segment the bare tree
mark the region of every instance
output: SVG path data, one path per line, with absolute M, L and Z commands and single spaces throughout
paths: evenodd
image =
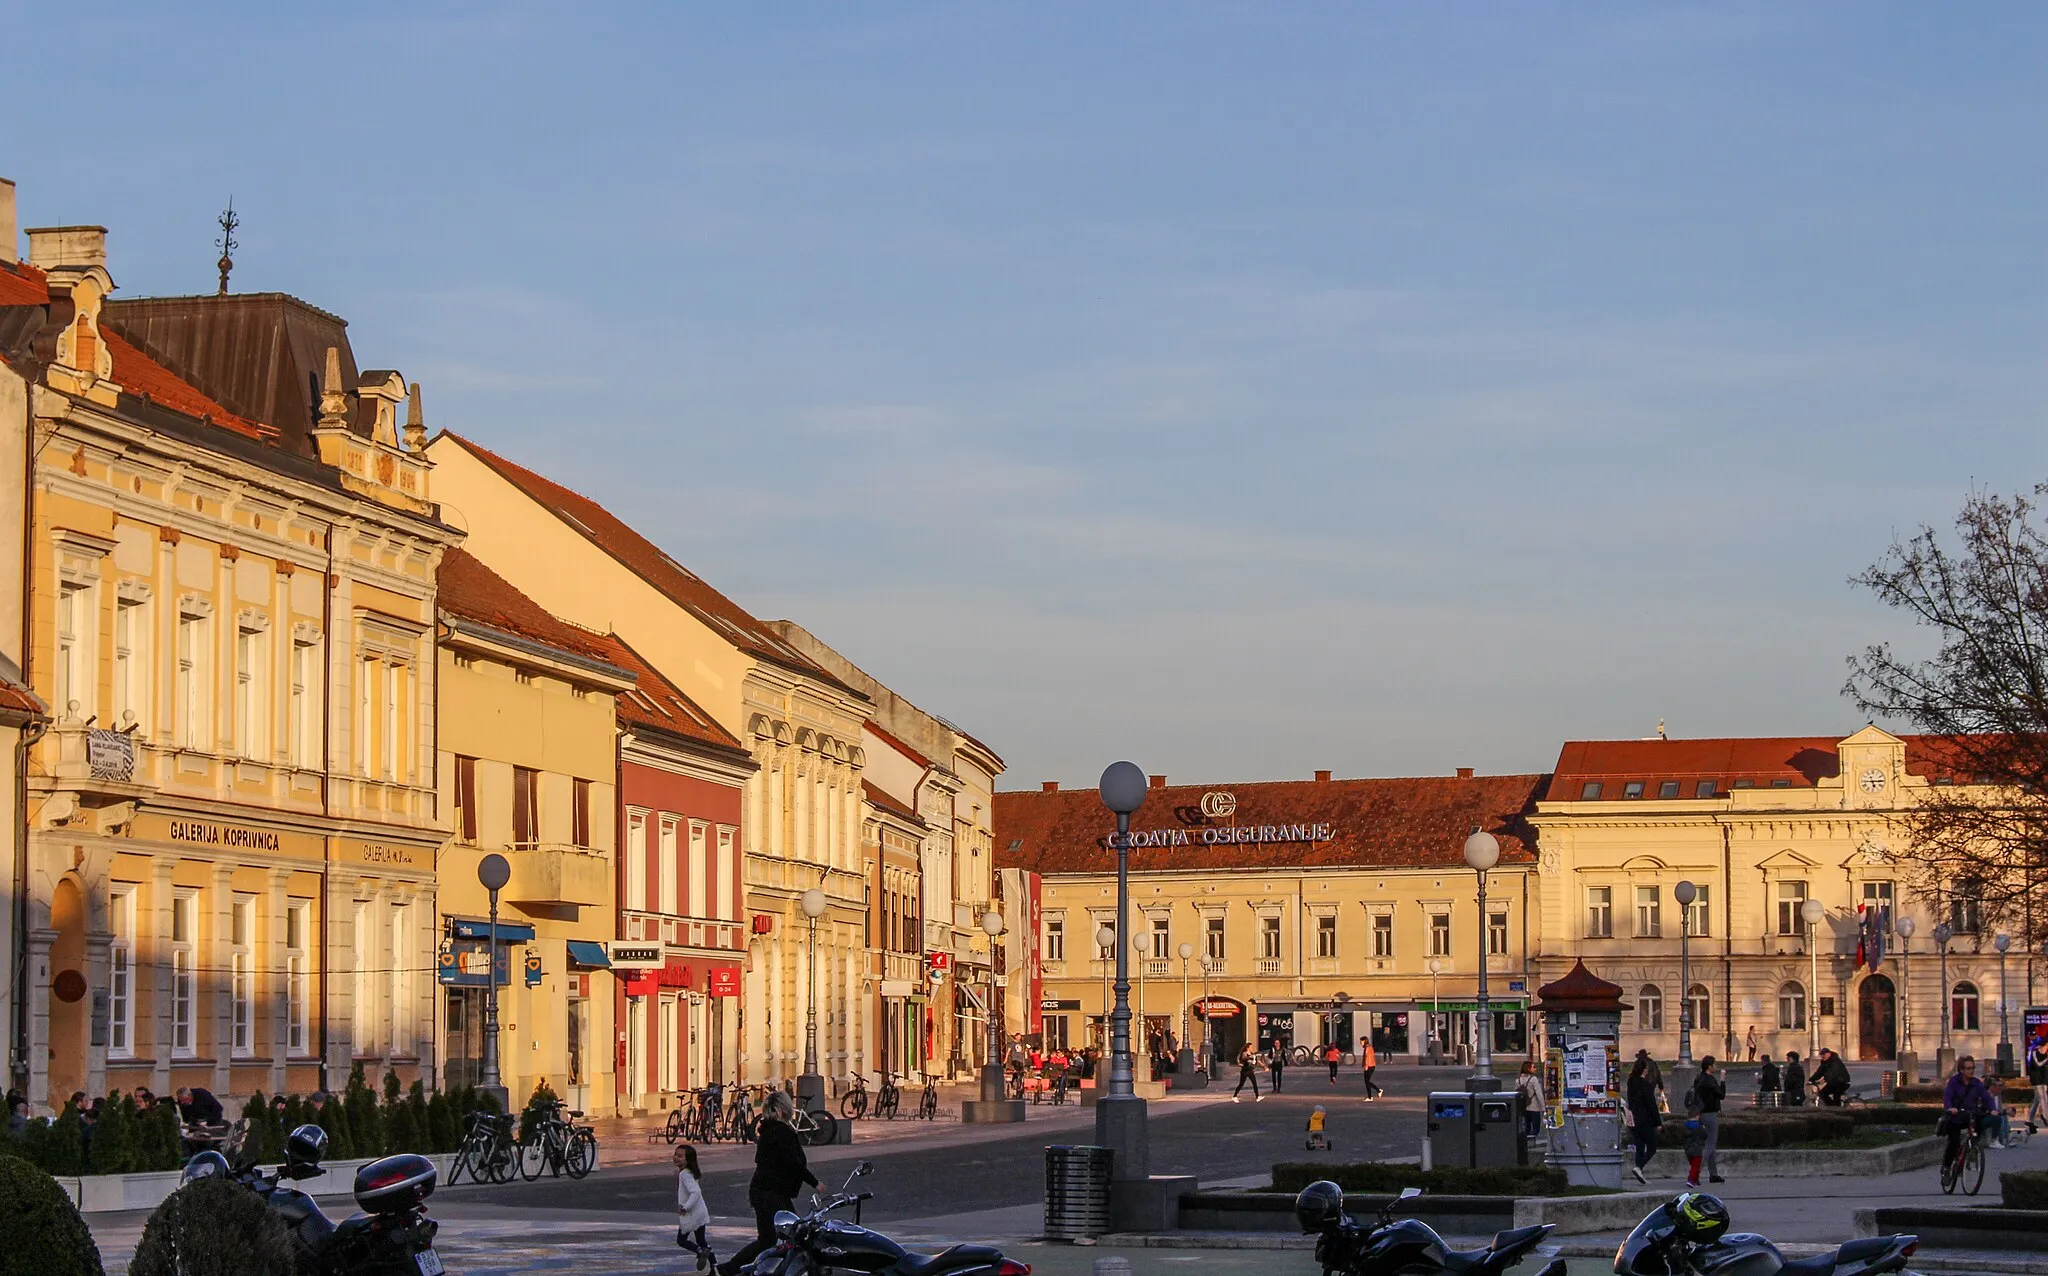
M 1924 742 L 1930 767 L 1953 784 L 1930 788 L 1923 803 L 1899 817 L 1906 845 L 1896 850 L 1921 895 L 1953 901 L 1961 919 L 1980 909 L 1985 925 L 2009 925 L 2033 948 L 2036 926 L 2048 919 L 2032 898 L 2048 860 L 2048 614 L 2048 521 L 2041 503 L 2048 491 L 2043 483 L 2030 496 L 1977 492 L 1966 498 L 1950 538 L 1925 525 L 1852 580 L 1932 634 L 1937 650 L 1925 660 L 1902 656 L 1887 642 L 1848 658 L 1851 672 L 1844 692 L 1873 717 L 1905 722 L 1934 739 Z

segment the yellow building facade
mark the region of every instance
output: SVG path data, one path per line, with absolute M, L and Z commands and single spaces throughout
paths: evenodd
M 39 1110 L 73 1092 L 202 1085 L 224 1096 L 340 1085 L 352 1064 L 434 1080 L 432 979 L 435 868 L 433 599 L 436 563 L 453 536 L 429 500 L 418 411 L 401 439 L 405 386 L 395 373 L 357 374 L 341 321 L 286 297 L 228 297 L 113 303 L 102 228 L 30 230 L 31 261 L 0 260 L 0 305 L 40 310 L 36 357 L 0 369 L 32 406 L 35 470 L 24 476 L 33 548 L 26 585 L 26 680 L 52 708 L 53 725 L 29 753 L 25 1011 L 16 1045 L 18 1074 Z M 246 379 L 186 357 L 231 330 L 272 337 L 289 329 L 327 358 L 288 377 L 297 407 L 282 413 Z

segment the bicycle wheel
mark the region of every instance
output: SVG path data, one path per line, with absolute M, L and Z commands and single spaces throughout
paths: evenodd
M 805 1143 L 814 1146 L 822 1146 L 836 1143 L 837 1121 L 830 1113 L 821 1110 L 811 1114 L 814 1123 L 811 1129 L 805 1132 Z
M 848 1120 L 858 1120 L 866 1113 L 868 1093 L 863 1089 L 856 1088 L 847 1092 L 842 1098 L 840 1106 L 841 1116 Z
M 473 1182 L 481 1183 L 483 1179 L 471 1162 L 474 1153 L 473 1140 L 465 1139 L 451 1165 L 446 1185 L 452 1187 L 457 1185 L 464 1171 L 468 1170 Z
M 1958 1175 L 1958 1159 L 1944 1158 L 1941 1168 L 1940 1180 L 1942 1192 L 1946 1194 L 1953 1194 L 1957 1183 Z
M 671 1111 L 668 1116 L 662 1135 L 669 1144 L 674 1144 L 684 1133 L 684 1114 L 682 1109 L 678 1108 Z
M 877 1102 L 874 1115 L 877 1120 L 884 1119 L 893 1121 L 898 1114 L 898 1093 L 892 1089 L 883 1092 Z
M 1982 1186 L 1985 1169 L 1985 1153 L 1981 1144 L 1973 1144 L 1966 1154 L 1961 1173 L 1963 1189 L 1967 1195 L 1973 1196 L 1977 1195 Z
M 928 1120 L 935 1119 L 937 1112 L 937 1096 L 935 1090 L 928 1084 L 921 1097 L 918 1118 Z
M 545 1134 L 537 1134 L 531 1141 L 516 1145 L 519 1174 L 528 1182 L 537 1180 L 548 1161 L 547 1140 Z
M 597 1148 L 594 1132 L 586 1128 L 577 1128 L 571 1138 L 564 1156 L 565 1168 L 572 1179 L 582 1179 L 596 1166 Z

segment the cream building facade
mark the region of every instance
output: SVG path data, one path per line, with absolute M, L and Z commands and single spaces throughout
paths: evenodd
M 21 867 L 28 917 L 15 1053 L 31 1102 L 41 1110 L 70 1092 L 203 1085 L 225 1096 L 339 1085 L 353 1063 L 434 1081 L 432 978 L 435 867 L 433 594 L 436 564 L 454 537 L 431 502 L 417 404 L 401 436 L 406 384 L 394 373 L 357 373 L 341 321 L 282 296 L 181 298 L 114 303 L 103 228 L 30 230 L 30 262 L 14 261 L 11 217 L 0 240 L 0 332 L 10 336 L 0 399 L 27 407 L 35 469 L 6 477 L 28 499 L 33 551 L 25 590 L 26 676 L 55 719 L 28 754 L 28 840 Z M 203 345 L 233 358 L 232 331 L 254 340 L 298 338 L 289 412 L 232 369 L 191 357 Z

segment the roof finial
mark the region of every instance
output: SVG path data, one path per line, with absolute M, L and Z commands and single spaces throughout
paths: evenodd
M 426 431 L 423 420 L 419 383 L 411 382 L 408 389 L 407 421 L 404 430 L 404 439 L 407 449 L 416 452 L 425 449 Z
M 348 424 L 348 402 L 342 387 L 340 352 L 337 346 L 328 346 L 326 352 L 321 392 L 319 429 L 346 429 Z
M 233 210 L 231 197 L 226 209 L 217 220 L 223 235 L 215 242 L 222 253 L 217 263 L 219 274 L 218 296 L 227 296 L 229 275 L 233 267 L 232 253 L 239 246 L 233 234 L 240 224 L 240 219 Z
M 1668 738 L 1665 719 L 1660 717 L 1657 727 L 1657 735 L 1660 740 Z

